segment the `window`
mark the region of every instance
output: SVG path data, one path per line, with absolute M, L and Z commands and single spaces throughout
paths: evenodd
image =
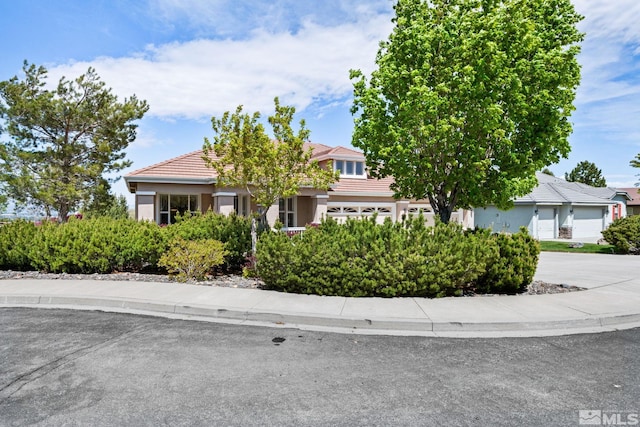
M 234 209 L 237 215 L 245 217 L 248 217 L 251 212 L 251 199 L 249 195 L 240 195 L 234 197 Z
M 159 199 L 160 217 L 159 224 L 170 224 L 175 223 L 175 218 L 178 213 L 182 214 L 186 212 L 194 213 L 199 212 L 200 199 L 198 195 L 184 195 L 160 194 Z
M 334 170 L 340 172 L 340 177 L 352 177 L 365 178 L 366 176 L 364 162 L 358 161 L 336 160 L 334 162 Z
M 296 227 L 296 198 L 294 197 L 283 199 L 282 197 L 279 201 L 279 220 L 283 225 L 285 227 Z

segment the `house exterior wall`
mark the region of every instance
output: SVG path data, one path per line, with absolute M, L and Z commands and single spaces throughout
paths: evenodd
M 198 195 L 206 193 L 211 194 L 215 191 L 215 187 L 213 185 L 199 184 L 179 184 L 157 183 L 137 183 L 137 192 L 155 192 L 158 194 L 181 194 Z
M 136 194 L 135 199 L 135 219 L 142 221 L 155 221 L 155 195 L 149 194 Z
M 526 205 L 522 206 L 516 206 L 512 209 L 508 211 L 503 211 L 498 209 L 494 206 L 490 206 L 483 208 L 478 208 L 474 210 L 473 221 L 476 226 L 483 228 L 490 228 L 495 232 L 506 232 L 513 233 L 518 232 L 521 226 L 526 227 L 531 235 L 535 236 L 534 229 L 534 207 L 531 205 Z
M 201 195 L 201 209 L 202 213 L 205 213 L 210 210 L 213 211 L 214 209 L 213 198 L 211 194 L 212 193 L 204 193 L 202 194 Z
M 307 196 L 298 196 L 297 199 L 297 221 L 296 226 L 302 227 L 313 222 L 314 218 L 314 204 L 312 198 Z

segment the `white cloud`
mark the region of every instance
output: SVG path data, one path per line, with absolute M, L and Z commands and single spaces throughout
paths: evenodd
M 640 43 L 640 27 L 638 24 L 640 17 L 640 3 L 636 0 L 573 0 L 573 3 L 578 13 L 582 14 L 585 18 L 580 25 L 581 29 L 587 33 L 587 37 L 602 39 L 607 39 L 618 42 L 629 43 Z
M 48 71 L 53 82 L 63 75 L 73 77 L 83 73 L 90 66 L 94 67 L 103 80 L 121 97 L 134 94 L 150 103 L 150 115 L 164 117 L 202 118 L 232 110 L 239 104 L 244 104 L 247 111 L 271 111 L 274 97 L 279 95 L 283 103 L 293 104 L 301 111 L 317 98 L 336 99 L 350 94 L 352 87 L 348 74 L 349 68 L 360 68 L 368 72 L 373 68 L 379 40 L 386 38 L 391 30 L 390 16 L 378 15 L 364 22 L 350 23 L 331 27 L 305 22 L 296 34 L 285 32 L 272 34 L 262 30 L 256 30 L 245 40 L 220 40 L 204 39 L 148 47 L 145 51 L 129 57 L 102 57 L 89 62 L 77 62 L 53 67 Z

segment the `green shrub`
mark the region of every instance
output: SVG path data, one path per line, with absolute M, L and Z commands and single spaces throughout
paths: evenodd
M 484 244 L 489 233 L 466 235 L 460 225 L 438 223 L 432 227 L 426 227 L 424 217 L 411 218 L 403 223 L 393 223 L 387 219 L 382 225 L 376 224 L 376 217 L 365 219 L 349 219 L 342 225 L 331 219 L 324 220 L 317 228 L 309 228 L 301 235 L 289 237 L 280 232 L 265 233 L 259 238 L 257 252 L 257 271 L 267 288 L 288 292 L 328 295 L 353 296 L 381 296 L 385 297 L 408 296 L 440 297 L 451 295 L 460 295 L 465 287 L 483 273 L 488 262 L 497 256 L 497 246 Z
M 216 239 L 224 243 L 227 252 L 223 266 L 227 271 L 241 271 L 247 255 L 251 253 L 251 219 L 233 214 L 227 216 L 209 211 L 205 214 L 187 215 L 179 216 L 175 224 L 167 226 L 166 230 L 170 237 L 180 237 L 186 240 Z
M 615 246 L 618 252 L 628 254 L 640 254 L 640 215 L 634 215 L 622 218 L 621 218 L 614 221 L 607 229 L 602 232 L 604 239 L 610 244 Z
M 37 231 L 36 227 L 32 222 L 23 220 L 17 220 L 0 226 L 0 269 L 23 270 L 27 270 L 31 269 L 29 254 L 29 248 Z
M 221 265 L 224 261 L 224 256 L 227 255 L 224 243 L 214 239 L 196 240 L 185 240 L 180 237 L 176 237 L 171 243 L 168 251 L 161 256 L 158 265 L 167 269 L 170 274 L 174 274 L 179 281 L 185 281 L 189 279 L 202 280 L 209 274 L 214 267 Z
M 103 217 L 91 219 L 70 219 L 67 224 L 44 223 L 38 227 L 29 250 L 30 265 L 39 271 L 77 273 L 109 273 L 115 271 L 137 271 L 147 266 L 155 267 L 160 256 L 166 249 L 166 236 L 156 224 L 145 222 L 139 222 L 129 219 L 115 219 Z
M 513 294 L 525 291 L 532 280 L 537 267 L 540 250 L 540 244 L 530 236 L 526 228 L 522 227 L 518 233 L 510 234 L 501 233 L 490 236 L 499 249 L 499 257 L 494 259 L 487 267 L 486 272 L 477 279 L 475 289 L 476 293 L 500 293 Z

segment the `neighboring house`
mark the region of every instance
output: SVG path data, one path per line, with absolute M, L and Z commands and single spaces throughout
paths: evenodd
M 632 187 L 628 188 L 621 188 L 617 191 L 625 192 L 629 194 L 631 200 L 627 201 L 627 215 L 631 216 L 632 215 L 640 215 L 640 191 L 639 193 L 640 188 L 636 187 Z
M 355 217 L 378 215 L 377 220 L 381 222 L 388 217 L 395 221 L 402 219 L 403 215 L 414 214 L 422 211 L 431 222 L 434 216 L 428 201 L 395 200 L 389 186 L 393 182 L 390 178 L 378 180 L 367 176 L 364 155 L 360 152 L 346 147 L 333 147 L 309 143 L 305 148 L 312 148 L 312 158 L 327 168 L 331 164 L 334 170 L 340 171 L 340 179 L 327 191 L 303 187 L 297 196 L 282 200 L 268 210 L 267 220 L 272 226 L 277 219 L 288 228 L 303 227 L 308 224 L 320 222 L 323 217 L 333 217 L 340 221 L 350 216 Z M 129 191 L 135 195 L 135 217 L 140 220 L 151 220 L 163 225 L 173 223 L 177 212 L 205 212 L 210 209 L 217 213 L 229 214 L 233 212 L 245 216 L 258 210 L 246 189 L 217 186 L 216 173 L 202 161 L 203 152 L 199 150 L 134 171 L 124 177 Z M 459 210 L 451 218 L 455 221 L 461 221 L 468 226 L 472 225 L 471 212 Z
M 607 187 L 598 188 L 575 182 L 568 182 L 563 179 L 544 174 L 537 173 L 538 185 L 531 193 L 514 200 L 514 207 L 508 211 L 500 210 L 493 206 L 474 209 L 475 225 L 481 227 L 489 227 L 496 231 L 517 232 L 521 226 L 526 227 L 532 236 L 539 239 L 555 239 L 559 238 L 576 239 L 591 237 L 599 237 L 601 232 L 615 219 L 626 216 L 626 204 L 631 198 L 626 191 Z

